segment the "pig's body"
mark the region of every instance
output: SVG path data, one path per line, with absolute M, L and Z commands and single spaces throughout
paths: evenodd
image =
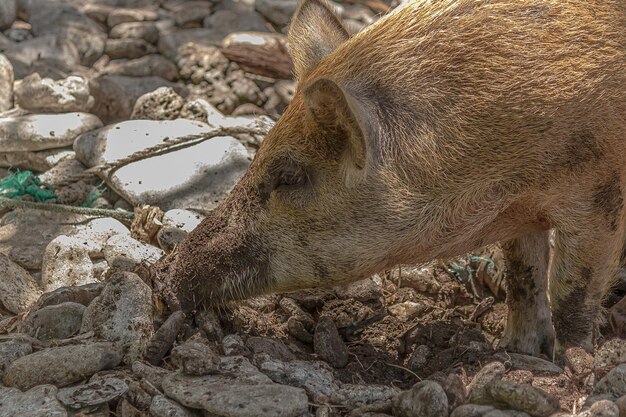
M 533 1 L 525 0 L 452 0 L 411 2 L 351 38 L 331 11 L 318 0 L 304 0 L 293 21 L 289 37 L 300 87 L 293 101 L 263 144 L 250 169 L 228 199 L 162 263 L 160 274 L 182 301 L 193 299 L 195 305 L 267 292 L 331 285 L 367 276 L 400 263 L 413 263 L 460 254 L 492 242 L 503 241 L 513 278 L 508 284 L 509 317 L 502 345 L 532 353 L 551 350 L 554 333 L 546 294 L 549 250 L 547 230 L 557 230 L 549 289 L 558 348 L 577 344 L 589 348 L 601 301 L 618 267 L 624 244 L 626 162 L 626 3 L 620 0 Z

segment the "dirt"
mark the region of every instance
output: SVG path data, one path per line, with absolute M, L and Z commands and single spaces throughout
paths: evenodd
M 458 271 L 468 271 L 472 262 L 471 254 L 451 261 L 432 263 L 428 268 L 430 275 L 440 286 L 437 292 L 429 293 L 419 292 L 412 288 L 398 286 L 398 270 L 378 275 L 374 280 L 381 283 L 379 296 L 365 302 L 349 298 L 342 299 L 327 290 L 311 291 L 260 298 L 236 307 L 228 314 L 222 317 L 225 328 L 243 335 L 256 335 L 274 337 L 282 340 L 296 352 L 301 359 L 311 360 L 315 358 L 311 344 L 302 343 L 289 334 L 286 324 L 289 316 L 277 307 L 281 296 L 296 299 L 299 305 L 316 319 L 322 315 L 330 316 L 336 323 L 346 342 L 351 359 L 345 368 L 336 370 L 337 378 L 344 383 L 389 385 L 405 390 L 421 380 L 451 373 L 459 375 L 466 386 L 485 363 L 497 360 L 493 355 L 507 353 L 496 349 L 506 321 L 507 310 L 503 280 L 497 287 L 498 297 L 486 285 L 478 290 L 482 297 L 472 293 L 472 285 L 460 281 Z M 562 409 L 571 412 L 580 409 L 582 399 L 592 393 L 587 374 L 578 374 L 568 367 L 561 375 L 550 375 L 528 370 L 512 370 L 510 362 L 504 362 L 509 370 L 503 379 L 532 385 L 558 397 Z M 387 312 L 390 306 L 407 301 L 427 304 L 424 312 L 405 322 Z M 490 256 L 496 264 L 490 274 L 492 278 L 506 274 L 499 249 L 477 252 L 474 256 Z M 598 345 L 614 336 L 609 326 L 602 326 Z M 412 355 L 423 356 L 420 352 L 428 352 L 422 361 L 412 361 Z M 623 294 L 618 290 L 608 300 L 619 300 Z M 346 327 L 358 328 L 346 335 Z M 368 322 L 362 326 L 358 323 Z

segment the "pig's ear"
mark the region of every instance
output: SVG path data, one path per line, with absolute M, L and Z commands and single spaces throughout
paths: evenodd
M 343 25 L 340 19 L 329 4 L 322 0 L 301 0 L 291 22 L 288 38 L 296 76 L 299 80 L 313 68 L 326 56 L 349 38 L 349 33 Z
M 361 169 L 365 167 L 368 157 L 368 145 L 371 141 L 370 117 L 367 116 L 368 112 L 366 106 L 332 80 L 326 79 L 318 79 L 303 89 L 305 106 L 322 130 L 333 131 L 343 131 L 349 143 L 350 153 L 357 167 Z

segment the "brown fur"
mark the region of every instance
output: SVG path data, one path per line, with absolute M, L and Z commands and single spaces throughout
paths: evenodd
M 363 277 L 400 263 L 413 263 L 465 253 L 481 242 L 511 241 L 509 262 L 518 266 L 520 284 L 510 284 L 511 291 L 520 291 L 531 282 L 544 293 L 524 292 L 533 302 L 525 303 L 514 292 L 509 294 L 513 310 L 504 340 L 510 347 L 535 353 L 546 348 L 552 329 L 544 325 L 533 338 L 518 317 L 545 324 L 545 244 L 538 244 L 543 232 L 553 227 L 557 237 L 549 285 L 558 349 L 574 343 L 588 347 L 598 307 L 618 266 L 624 239 L 623 191 L 626 178 L 626 165 L 621 160 L 626 148 L 626 3 L 621 0 L 470 0 L 412 1 L 351 38 L 328 6 L 320 0 L 304 0 L 295 14 L 289 38 L 299 84 L 294 100 L 268 136 L 236 191 L 164 262 L 161 271 L 182 298 L 189 297 L 180 287 L 196 289 L 199 304 L 260 293 L 331 285 Z

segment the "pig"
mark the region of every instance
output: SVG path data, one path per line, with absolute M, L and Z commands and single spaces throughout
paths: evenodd
M 623 259 L 625 234 L 626 144 L 626 4 L 623 0 L 414 0 L 406 3 L 355 35 L 347 30 L 333 8 L 322 0 L 302 0 L 291 22 L 288 37 L 298 87 L 292 102 L 264 140 L 249 168 L 227 198 L 181 243 L 159 263 L 155 271 L 162 293 L 178 299 L 184 309 L 198 309 L 265 293 L 333 286 L 360 279 L 401 264 L 412 264 L 463 254 L 488 244 L 501 241 L 510 275 L 507 285 L 508 316 L 500 347 L 530 354 L 560 354 L 571 345 L 592 349 L 594 327 L 602 315 L 601 304 Z M 550 229 L 554 234 L 554 248 L 549 245 Z

